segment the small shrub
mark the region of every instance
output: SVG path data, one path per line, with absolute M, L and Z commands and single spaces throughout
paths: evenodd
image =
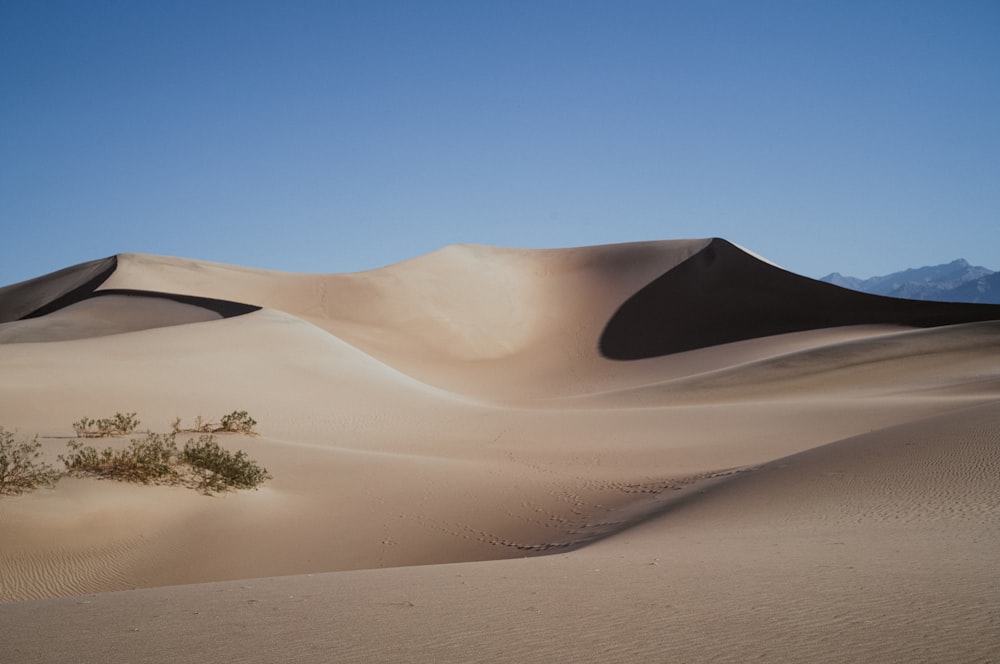
M 15 495 L 44 486 L 53 486 L 61 474 L 48 464 L 41 460 L 41 444 L 36 436 L 30 441 L 16 441 L 13 433 L 6 431 L 0 426 L 0 495 Z
M 245 411 L 235 411 L 222 417 L 221 422 L 221 431 L 239 433 L 250 434 L 254 433 L 253 429 L 258 423 Z
M 102 437 L 108 437 L 120 435 L 126 435 L 134 432 L 140 423 L 135 412 L 124 414 L 120 412 L 109 418 L 95 420 L 85 417 L 72 425 L 78 436 L 87 438 Z
M 218 425 L 210 421 L 206 420 L 200 415 L 195 418 L 193 432 L 208 433 L 218 430 Z
M 219 426 L 197 417 L 195 422 L 196 430 L 208 434 L 189 440 L 182 451 L 177 450 L 176 435 L 183 431 L 180 418 L 174 419 L 170 435 L 147 432 L 145 438 L 133 438 L 125 449 L 106 448 L 101 450 L 76 440 L 67 442 L 67 454 L 58 456 L 68 474 L 150 484 L 184 484 L 208 493 L 226 491 L 230 489 L 256 489 L 272 476 L 242 451 L 230 452 L 220 447 L 211 432 L 233 432 L 253 435 L 256 422 L 244 411 L 235 411 L 223 418 Z M 30 442 L 16 442 L 13 435 L 0 427 L 0 494 L 16 494 L 42 486 L 53 486 L 62 474 L 40 459 L 40 446 L 37 436 Z M 84 418 L 72 425 L 82 438 L 116 436 L 133 432 L 140 425 L 135 413 L 116 413 L 115 417 L 98 420 Z
M 97 424 L 96 420 L 86 417 L 72 424 L 74 430 L 78 436 L 85 437 L 95 437 L 98 435 L 96 425 Z
M 67 443 L 70 452 L 67 456 L 60 455 L 59 459 L 65 464 L 68 472 L 75 475 L 95 475 L 99 477 L 124 481 L 161 484 L 166 483 L 175 483 L 180 477 L 176 467 L 177 450 L 174 434 L 165 435 L 150 433 L 143 439 L 132 439 L 128 448 L 116 450 L 109 447 L 99 451 L 93 447 L 74 440 Z
M 240 433 L 248 435 L 256 435 L 254 428 L 257 422 L 245 411 L 235 411 L 222 417 L 218 424 L 205 419 L 200 415 L 195 418 L 193 427 L 189 428 L 181 427 L 181 418 L 175 418 L 171 426 L 175 433 L 186 432 L 211 434 L 216 433 Z
M 219 425 L 205 419 L 200 415 L 195 418 L 193 427 L 189 428 L 182 427 L 182 421 L 180 417 L 176 417 L 172 423 L 171 426 L 174 433 L 190 432 L 199 433 L 211 433 L 220 430 Z
M 222 491 L 230 489 L 254 489 L 271 477 L 267 470 L 259 466 L 242 451 L 233 453 L 220 447 L 212 435 L 202 435 L 197 441 L 191 440 L 185 445 L 182 454 L 182 460 L 191 465 L 198 480 L 197 488 L 207 492 Z
M 75 440 L 67 442 L 68 454 L 58 456 L 66 467 L 68 473 L 77 476 L 95 476 L 108 479 L 149 484 L 187 484 L 207 493 L 226 491 L 230 489 L 255 489 L 271 477 L 267 470 L 259 466 L 244 451 L 230 452 L 220 447 L 212 435 L 202 435 L 196 440 L 189 440 L 180 453 L 177 448 L 174 433 L 163 435 L 149 432 L 144 439 L 132 439 L 126 449 L 107 448 L 100 450 Z

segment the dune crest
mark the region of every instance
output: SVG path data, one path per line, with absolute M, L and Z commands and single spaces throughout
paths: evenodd
M 0 288 L 0 324 L 21 319 L 40 316 L 57 310 L 80 299 L 95 290 L 111 276 L 117 267 L 117 257 L 113 256 L 69 267 L 50 274 Z

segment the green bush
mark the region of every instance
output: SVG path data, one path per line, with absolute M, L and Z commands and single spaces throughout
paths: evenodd
M 13 433 L 6 431 L 0 426 L 0 495 L 15 495 L 44 486 L 53 486 L 61 474 L 48 464 L 41 460 L 41 445 L 36 435 L 31 441 L 16 441 Z
M 148 433 L 145 439 L 132 439 L 128 448 L 117 450 L 109 447 L 99 451 L 93 447 L 74 440 L 67 444 L 70 451 L 66 456 L 60 455 L 59 459 L 64 463 L 69 473 L 76 475 L 95 475 L 100 477 L 124 481 L 161 484 L 178 482 L 180 475 L 176 467 L 177 451 L 174 434 L 165 435 Z
M 205 492 L 222 491 L 230 489 L 254 489 L 271 477 L 267 470 L 259 466 L 242 451 L 233 453 L 220 447 L 212 435 L 202 435 L 197 441 L 191 440 L 184 447 L 181 458 L 192 467 L 198 482 L 197 487 Z
M 69 475 L 95 477 L 148 484 L 183 484 L 209 493 L 238 489 L 256 489 L 272 476 L 242 451 L 231 452 L 220 447 L 211 432 L 230 432 L 254 435 L 253 428 L 257 423 L 244 411 L 235 411 L 222 418 L 221 426 L 196 418 L 197 431 L 209 434 L 189 440 L 182 451 L 177 450 L 176 435 L 182 431 L 179 417 L 172 423 L 173 433 L 167 434 L 146 433 L 145 438 L 132 438 L 127 448 L 107 447 L 101 450 L 76 440 L 67 442 L 67 454 L 58 456 Z M 0 495 L 14 495 L 42 486 L 53 486 L 63 474 L 42 460 L 37 436 L 30 442 L 16 442 L 13 434 L 0 428 Z M 118 436 L 133 432 L 140 423 L 134 412 L 99 420 L 84 418 L 72 426 L 82 438 Z
M 245 411 L 235 411 L 222 417 L 221 422 L 221 431 L 239 433 L 250 434 L 254 433 L 253 429 L 257 422 Z
M 134 432 L 140 423 L 135 412 L 124 414 L 120 412 L 109 418 L 95 420 L 85 417 L 72 425 L 78 436 L 87 438 L 116 436 L 117 435 L 126 435 Z
M 191 439 L 185 445 L 183 451 L 179 452 L 175 440 L 176 434 L 162 434 L 148 433 L 145 439 L 131 439 L 129 447 L 122 449 L 107 448 L 100 450 L 75 440 L 68 442 L 69 454 L 59 456 L 69 474 L 77 476 L 95 476 L 108 479 L 149 484 L 186 484 L 208 493 L 226 491 L 230 489 L 255 489 L 272 477 L 266 470 L 258 465 L 244 451 L 230 452 L 220 447 L 212 435 L 202 435 L 197 440 Z

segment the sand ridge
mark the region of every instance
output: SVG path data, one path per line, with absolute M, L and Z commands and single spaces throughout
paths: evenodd
M 44 276 L 0 288 L 0 323 L 43 315 L 59 309 L 92 292 L 117 270 L 118 261 L 116 255 L 66 268 Z
M 55 489 L 0 500 L 0 627 L 19 661 L 228 661 L 516 661 L 541 656 L 564 661 L 744 661 L 751 657 L 806 661 L 985 661 L 1000 657 L 991 627 L 1000 616 L 993 576 L 1000 505 L 995 481 L 1000 370 L 1000 308 L 856 299 L 840 289 L 792 275 L 721 239 L 699 239 L 530 251 L 462 244 L 374 271 L 310 276 L 150 255 L 122 254 L 0 289 L 0 426 L 41 437 L 45 454 L 54 461 L 78 417 L 137 411 L 147 427 L 165 431 L 173 419 L 248 409 L 260 423 L 260 437 L 225 437 L 222 444 L 246 450 L 275 476 L 263 489 L 208 498 L 183 489 L 67 479 Z M 809 298 L 807 311 L 789 293 Z

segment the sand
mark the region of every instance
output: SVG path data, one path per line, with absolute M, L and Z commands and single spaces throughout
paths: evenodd
M 50 461 L 64 448 L 76 419 L 136 411 L 145 427 L 165 432 L 172 421 L 247 409 L 258 421 L 260 436 L 219 436 L 226 448 L 246 450 L 274 475 L 262 489 L 208 497 L 182 487 L 139 486 L 89 479 L 64 479 L 54 488 L 0 499 L 0 628 L 8 662 L 361 661 L 966 661 L 1000 661 L 1000 482 L 1000 307 L 874 299 L 792 275 L 722 240 L 669 241 L 542 251 L 460 245 L 371 272 L 323 275 L 281 273 L 168 257 L 124 254 L 0 289 L 0 426 L 39 437 Z

